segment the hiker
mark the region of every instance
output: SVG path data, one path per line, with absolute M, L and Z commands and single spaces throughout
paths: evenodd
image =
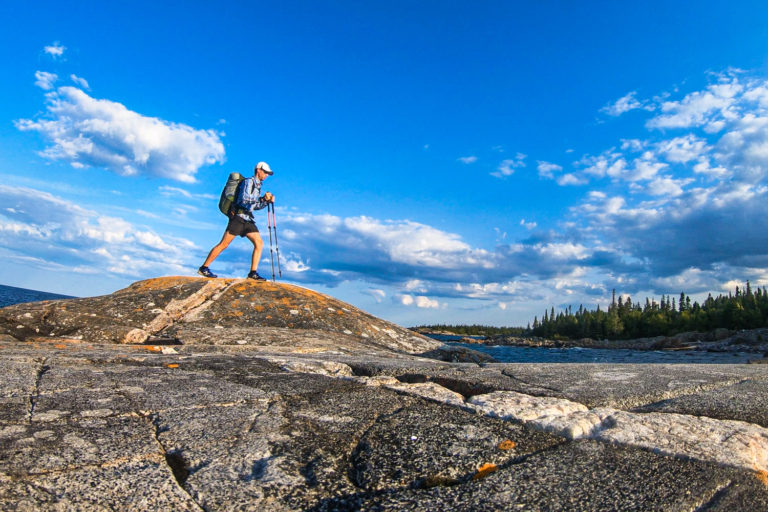
M 262 183 L 269 176 L 274 175 L 267 162 L 259 162 L 255 167 L 253 177 L 242 179 L 237 188 L 234 200 L 228 214 L 229 221 L 224 234 L 220 242 L 212 248 L 203 264 L 198 270 L 198 274 L 208 278 L 218 277 L 210 271 L 209 266 L 236 236 L 247 237 L 254 245 L 251 263 L 251 269 L 247 277 L 259 281 L 267 280 L 258 274 L 257 269 L 263 246 L 263 242 L 253 217 L 253 211 L 263 209 L 270 203 L 274 203 L 275 198 L 269 191 L 260 197 Z

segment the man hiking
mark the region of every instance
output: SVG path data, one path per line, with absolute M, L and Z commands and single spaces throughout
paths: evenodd
M 263 242 L 253 217 L 253 211 L 263 209 L 270 203 L 274 203 L 275 197 L 268 191 L 261 197 L 261 187 L 264 180 L 274 174 L 266 162 L 259 162 L 255 168 L 253 177 L 243 179 L 238 186 L 232 206 L 228 215 L 230 219 L 223 236 L 220 242 L 212 248 L 203 264 L 198 270 L 198 274 L 208 278 L 218 277 L 210 271 L 209 266 L 236 236 L 247 237 L 254 245 L 251 263 L 251 269 L 247 277 L 259 281 L 267 280 L 258 274 L 257 269 L 263 246 Z

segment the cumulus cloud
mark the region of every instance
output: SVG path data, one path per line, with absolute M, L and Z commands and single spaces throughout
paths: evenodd
M 642 102 L 636 99 L 637 91 L 633 91 L 613 102 L 603 107 L 600 111 L 610 116 L 616 117 L 626 112 L 638 109 L 653 110 L 654 106 L 647 104 L 647 102 Z
M 632 138 L 622 139 L 618 148 L 610 148 L 595 156 L 585 156 L 574 164 L 576 171 L 559 177 L 558 183 L 562 185 L 581 184 L 608 177 L 615 182 L 626 181 L 633 192 L 644 191 L 653 195 L 665 190 L 679 195 L 680 190 L 659 176 L 668 175 L 684 187 L 699 180 L 711 180 L 729 177 L 754 183 L 768 175 L 768 81 L 749 77 L 737 70 L 729 70 L 714 77 L 715 81 L 701 90 L 689 92 L 676 100 L 671 93 L 660 94 L 660 110 L 644 123 L 650 134 L 646 139 Z M 641 182 L 653 182 L 653 186 L 643 186 Z M 635 97 L 630 95 L 623 104 Z
M 400 301 L 402 305 L 409 306 L 414 306 L 420 308 L 427 308 L 436 309 L 440 307 L 439 301 L 429 298 L 425 296 L 415 296 L 404 294 L 400 296 Z
M 545 161 L 537 161 L 537 169 L 540 177 L 551 179 L 555 178 L 554 177 L 554 173 L 557 172 L 562 171 L 562 166 L 552 163 Z
M 461 157 L 457 159 L 465 164 L 469 164 L 473 163 L 477 161 L 477 157 L 475 156 L 469 156 L 465 157 Z
M 58 76 L 56 74 L 43 71 L 36 71 L 35 76 L 35 85 L 40 88 L 44 90 L 49 90 L 53 89 L 54 85 L 53 84 L 58 80 Z
M 712 117 L 718 114 L 725 116 L 730 116 L 729 108 L 733 106 L 735 100 L 735 96 L 743 90 L 743 86 L 735 78 L 731 81 L 726 83 L 711 84 L 706 90 L 692 92 L 679 101 L 667 101 L 662 103 L 661 108 L 662 114 L 651 119 L 645 124 L 650 128 L 662 129 L 669 128 L 682 128 L 705 125 L 714 120 Z
M 496 171 L 491 173 L 492 176 L 500 178 L 506 177 L 512 175 L 515 169 L 527 166 L 524 161 L 527 155 L 521 153 L 517 153 L 514 159 L 504 159 L 499 165 Z
M 55 59 L 62 58 L 66 48 L 58 42 L 54 43 L 44 47 L 44 52 L 49 55 Z
M 606 177 L 617 178 L 621 176 L 627 165 L 627 163 L 622 153 L 617 152 L 612 148 L 596 156 L 585 156 L 577 163 L 583 167 L 581 180 L 587 180 L 590 175 L 599 178 Z
M 190 261 L 190 253 L 198 248 L 191 241 L 181 238 L 162 235 L 150 229 L 141 227 L 118 217 L 103 215 L 43 191 L 22 187 L 0 186 L 0 204 L 5 206 L 0 211 L 0 244 L 10 252 L 9 258 L 24 263 L 30 263 L 47 269 L 51 263 L 76 272 L 109 275 L 126 278 L 139 278 L 158 275 L 158 273 L 186 273 L 194 263 Z
M 706 141 L 692 134 L 687 135 L 663 141 L 658 144 L 658 149 L 661 154 L 664 155 L 667 161 L 675 163 L 686 163 L 701 158 L 709 149 Z
M 681 188 L 694 180 L 690 179 L 675 179 L 668 177 L 658 177 L 649 183 L 648 188 L 649 194 L 656 196 L 679 196 L 683 194 L 683 188 Z
M 288 278 L 307 283 L 321 283 L 328 286 L 360 280 L 394 288 L 403 296 L 410 296 L 416 306 L 419 296 L 460 298 L 479 295 L 476 289 L 456 287 L 458 283 L 484 283 L 489 291 L 492 283 L 506 283 L 518 279 L 549 279 L 569 273 L 593 256 L 585 245 L 554 234 L 540 234 L 520 243 L 500 245 L 490 251 L 470 246 L 457 235 L 409 220 L 381 220 L 364 217 L 341 218 L 329 215 L 311 215 L 286 212 L 281 214 L 281 241 L 285 240 L 309 268 L 300 275 L 283 272 Z M 483 296 L 508 298 L 519 290 L 499 285 Z M 533 228 L 536 224 L 523 222 L 524 227 Z
M 38 119 L 19 119 L 15 124 L 21 131 L 37 131 L 52 143 L 42 154 L 46 158 L 69 162 L 74 168 L 103 167 L 124 176 L 144 175 L 167 178 L 188 183 L 194 182 L 197 171 L 203 166 L 223 162 L 225 150 L 218 133 L 212 130 L 198 130 L 186 125 L 146 116 L 130 110 L 119 103 L 103 99 L 96 99 L 77 88 L 66 86 L 46 94 L 46 114 Z
M 90 88 L 89 84 L 86 79 L 77 76 L 71 73 L 70 78 L 73 82 L 79 86 L 84 89 L 89 90 Z
M 587 180 L 573 173 L 567 173 L 557 178 L 556 182 L 561 186 L 572 185 L 582 185 L 587 183 Z

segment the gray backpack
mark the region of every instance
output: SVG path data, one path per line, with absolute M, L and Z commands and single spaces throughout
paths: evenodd
M 229 217 L 231 210 L 232 210 L 238 185 L 241 183 L 244 178 L 241 174 L 234 172 L 229 175 L 229 176 L 220 197 L 219 204 L 219 210 L 224 214 Z

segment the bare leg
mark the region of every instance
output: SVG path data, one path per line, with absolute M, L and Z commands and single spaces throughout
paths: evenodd
M 258 232 L 247 233 L 246 237 L 253 243 L 254 247 L 252 255 L 251 271 L 256 271 L 259 263 L 263 247 L 263 240 Z
M 204 267 L 209 267 L 210 265 L 218 256 L 231 242 L 236 236 L 226 231 L 225 231 L 223 236 L 221 240 L 217 245 L 212 248 L 203 264 Z

